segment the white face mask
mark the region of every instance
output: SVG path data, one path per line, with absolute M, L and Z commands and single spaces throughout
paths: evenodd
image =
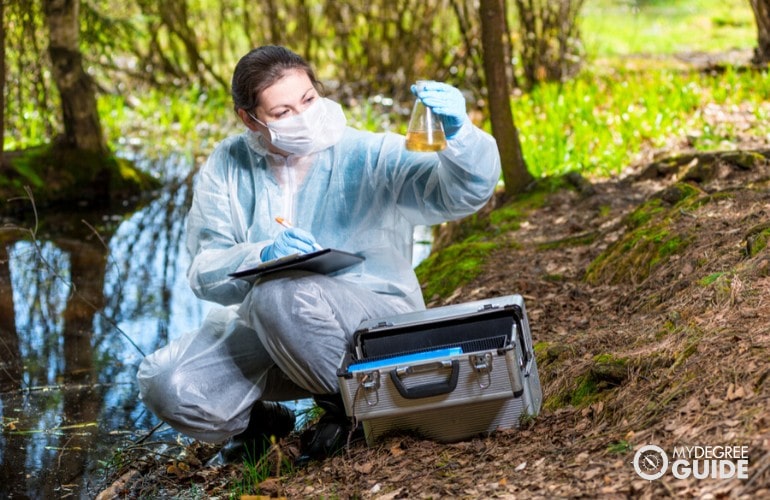
M 288 153 L 303 156 L 325 149 L 336 144 L 342 137 L 346 124 L 346 119 L 340 104 L 325 98 L 320 98 L 301 113 L 267 123 L 263 122 L 249 113 L 252 118 L 268 128 L 270 135 L 269 140 L 273 146 Z

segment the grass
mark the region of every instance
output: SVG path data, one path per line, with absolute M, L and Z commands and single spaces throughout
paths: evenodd
M 135 150 L 151 158 L 166 156 L 170 153 L 200 154 L 205 155 L 224 137 L 238 128 L 239 121 L 232 108 L 230 97 L 221 91 L 208 92 L 198 88 L 186 88 L 174 93 L 153 89 L 129 96 L 101 95 L 98 103 L 102 126 L 108 140 L 116 149 L 129 152 Z
M 756 45 L 755 23 L 749 0 L 630 0 L 621 2 L 616 0 L 587 0 L 582 11 L 582 28 L 583 40 L 587 53 L 597 56 L 620 56 L 632 54 L 669 54 L 698 51 L 707 52 L 723 51 L 735 48 L 749 48 Z
M 645 151 L 664 149 L 673 141 L 690 142 L 696 149 L 707 150 L 729 147 L 743 129 L 738 129 L 732 121 L 723 119 L 732 112 L 748 108 L 752 123 L 739 122 L 754 136 L 769 136 L 770 130 L 767 119 L 770 108 L 765 102 L 770 94 L 770 74 L 766 71 L 739 71 L 728 68 L 725 73 L 717 75 L 661 69 L 642 71 L 619 69 L 598 73 L 588 70 L 569 82 L 544 84 L 532 92 L 516 97 L 513 104 L 515 121 L 519 130 L 525 158 L 533 175 L 540 176 L 559 174 L 575 171 L 604 176 L 615 174 L 639 160 Z

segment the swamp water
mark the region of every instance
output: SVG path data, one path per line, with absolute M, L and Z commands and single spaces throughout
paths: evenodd
M 119 458 L 118 450 L 166 442 L 175 445 L 186 440 L 151 414 L 139 400 L 135 375 L 142 357 L 184 333 L 198 327 L 213 305 L 195 298 L 185 279 L 190 258 L 185 247 L 185 219 L 191 196 L 189 181 L 184 181 L 190 166 L 172 162 L 160 167 L 165 171 L 181 170 L 153 200 L 130 214 L 48 213 L 41 209 L 38 222 L 3 226 L 0 232 L 0 430 L 0 499 L 94 498 L 104 486 L 106 465 Z M 416 229 L 415 264 L 429 253 L 428 228 Z M 308 407 L 308 401 L 299 401 L 298 411 Z

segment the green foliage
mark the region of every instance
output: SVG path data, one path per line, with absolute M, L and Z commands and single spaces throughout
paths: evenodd
M 719 278 L 725 274 L 724 272 L 716 272 L 712 273 L 705 277 L 700 279 L 698 282 L 699 285 L 706 287 L 716 282 Z
M 560 84 L 543 84 L 529 93 L 516 98 L 513 104 L 515 119 L 520 132 L 523 152 L 532 174 L 536 176 L 552 175 L 574 171 L 595 175 L 613 175 L 635 162 L 644 149 L 663 148 L 675 138 L 689 139 L 698 150 L 714 149 L 735 138 L 738 132 L 726 121 L 710 120 L 706 108 L 715 104 L 723 106 L 747 106 L 759 116 L 753 131 L 760 136 L 770 132 L 770 126 L 764 119 L 770 113 L 770 109 L 764 102 L 770 94 L 770 75 L 767 71 L 743 72 L 728 70 L 720 75 L 671 71 L 667 69 L 648 69 L 643 72 L 624 69 L 615 69 L 607 71 L 586 71 L 574 80 Z
M 278 453 L 276 454 L 277 446 L 274 444 L 259 457 L 247 457 L 243 465 L 240 483 L 234 482 L 230 483 L 232 498 L 238 498 L 244 495 L 250 495 L 260 492 L 260 483 L 272 476 L 279 477 L 285 474 L 289 475 L 293 473 L 294 469 L 293 463 L 289 458 Z
M 629 452 L 633 450 L 633 446 L 629 442 L 625 440 L 620 440 L 612 443 L 608 446 L 607 451 L 614 454 L 624 454 Z
M 632 54 L 667 54 L 692 51 L 724 51 L 739 47 L 750 47 L 756 44 L 755 24 L 749 2 L 745 0 L 640 0 L 623 2 L 612 0 L 587 0 L 583 10 L 582 31 L 586 51 L 597 56 L 620 56 Z
M 121 150 L 140 150 L 146 156 L 154 158 L 177 154 L 207 154 L 221 140 L 228 135 L 243 129 L 239 119 L 233 110 L 229 95 L 218 89 L 207 91 L 194 87 L 171 92 L 151 88 L 142 94 L 129 97 L 115 95 L 102 95 L 98 101 L 103 130 L 109 142 Z
M 436 3 L 413 0 L 398 5 L 374 3 L 364 10 L 347 3 L 290 0 L 272 8 L 259 4 L 222 9 L 219 1 L 186 2 L 180 12 L 163 11 L 179 4 L 94 1 L 84 7 L 80 21 L 86 66 L 103 90 L 99 106 L 108 143 L 115 151 L 146 154 L 153 158 L 171 152 L 205 156 L 217 141 L 241 127 L 231 108 L 230 98 L 221 82 L 228 82 L 235 60 L 258 41 L 287 44 L 308 58 L 316 67 L 332 96 L 342 98 L 352 125 L 374 130 L 403 130 L 406 119 L 404 108 L 412 98 L 407 83 L 416 76 L 449 80 L 481 98 L 478 55 L 463 44 L 460 26 L 472 37 L 478 28 L 473 10 L 459 14 Z M 757 119 L 752 132 L 760 137 L 770 132 L 770 76 L 765 72 L 727 70 L 721 74 L 688 73 L 645 56 L 684 50 L 723 50 L 735 47 L 747 49 L 756 45 L 756 32 L 750 7 L 745 0 L 678 0 L 674 2 L 601 0 L 586 0 L 580 26 L 589 60 L 588 69 L 572 81 L 543 85 L 514 99 L 514 113 L 527 163 L 536 178 L 574 171 L 590 175 L 611 175 L 636 162 L 644 151 L 666 147 L 673 141 L 686 139 L 699 149 L 719 148 L 741 133 L 730 121 L 709 118 L 709 106 L 748 107 Z M 47 143 L 59 131 L 57 95 L 51 86 L 42 44 L 28 42 L 45 39 L 45 28 L 39 5 L 28 11 L 11 3 L 8 10 L 8 89 L 5 150 Z M 644 54 L 644 71 L 638 71 L 625 55 Z M 196 37 L 183 41 L 192 26 Z

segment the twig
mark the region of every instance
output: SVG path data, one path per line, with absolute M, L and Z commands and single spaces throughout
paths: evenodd
M 114 320 L 108 317 L 95 305 L 82 294 L 79 291 L 74 283 L 64 278 L 55 270 L 54 266 L 43 257 L 43 252 L 38 241 L 37 236 L 39 225 L 39 219 L 34 198 L 31 190 L 28 186 L 24 186 L 33 211 L 35 223 L 33 229 L 29 229 L 20 227 L 15 227 L 17 230 L 29 233 L 37 256 L 40 260 L 56 279 L 60 280 L 63 284 L 72 290 L 74 294 L 97 313 L 99 314 L 114 328 L 144 357 L 146 356 L 142 349 L 134 342 L 126 332 L 122 330 Z M 90 228 L 100 241 L 106 250 L 110 250 L 104 240 L 95 228 L 86 222 L 81 220 L 86 226 Z
M 165 422 L 161 421 L 150 430 L 148 434 L 144 436 L 135 442 L 134 445 L 139 445 L 141 444 L 155 433 L 161 426 L 165 424 Z

